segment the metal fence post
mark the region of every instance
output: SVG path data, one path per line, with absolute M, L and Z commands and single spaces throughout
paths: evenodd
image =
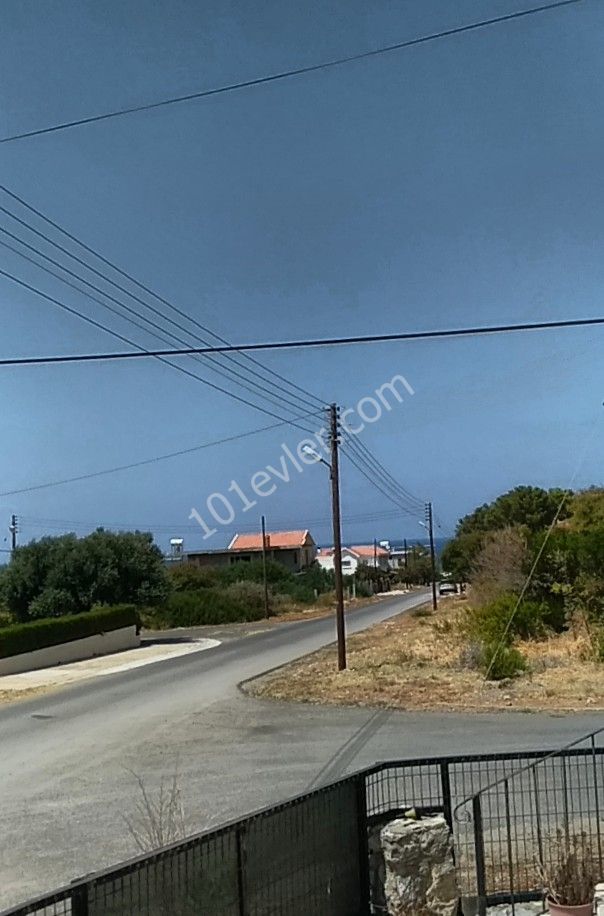
M 89 912 L 88 899 L 88 884 L 79 884 L 74 886 L 71 895 L 71 912 L 72 916 L 88 916 Z
M 451 830 L 453 826 L 452 815 L 452 808 L 451 791 L 449 765 L 448 761 L 442 761 L 440 765 L 441 793 L 442 797 L 443 811 L 445 819 Z
M 236 843 L 237 865 L 237 890 L 238 910 L 239 916 L 246 916 L 247 912 L 247 907 L 245 881 L 245 851 L 243 842 L 244 834 L 243 828 L 238 826 L 236 829 Z
M 475 795 L 472 800 L 472 805 L 474 829 L 474 838 L 477 894 L 478 912 L 479 916 L 486 916 L 486 887 L 485 864 L 484 839 L 481 800 L 480 795 Z
M 360 773 L 356 779 L 357 818 L 358 832 L 359 862 L 359 894 L 362 916 L 369 916 L 371 903 L 371 886 L 368 831 L 366 776 Z

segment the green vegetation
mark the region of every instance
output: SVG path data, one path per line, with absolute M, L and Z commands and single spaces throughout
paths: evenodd
M 138 625 L 138 614 L 135 606 L 126 604 L 109 607 L 96 607 L 85 613 L 51 618 L 25 623 L 16 623 L 0 629 L 0 657 L 4 658 L 48 647 L 129 626 Z
M 604 489 L 594 487 L 577 493 L 557 489 L 545 490 L 534 487 L 517 487 L 489 504 L 481 506 L 459 522 L 455 538 L 446 545 L 442 555 L 443 568 L 457 581 L 471 583 L 470 605 L 459 626 L 469 642 L 477 647 L 482 660 L 479 666 L 494 678 L 512 676 L 523 671 L 523 661 L 513 643 L 519 639 L 538 639 L 549 633 L 580 627 L 589 632 L 595 660 L 604 659 Z
M 516 594 L 503 594 L 489 604 L 468 607 L 460 625 L 470 641 L 486 644 L 497 644 L 501 642 L 509 646 L 518 638 L 525 639 L 542 637 L 546 631 L 545 621 L 548 615 L 548 610 L 545 604 L 532 601 L 521 601 L 518 605 Z
M 479 660 L 480 670 L 491 680 L 497 681 L 515 677 L 527 670 L 527 663 L 521 653 L 514 647 L 505 645 L 486 643 L 481 650 Z
M 171 593 L 165 603 L 144 613 L 145 625 L 152 627 L 181 627 L 258 620 L 265 616 L 263 569 L 261 561 L 235 563 L 225 567 L 197 567 L 185 564 L 172 568 L 169 573 Z M 269 586 L 269 607 L 272 614 L 279 613 L 298 605 L 309 606 L 319 602 L 323 595 L 330 599 L 334 586 L 334 575 L 316 566 L 298 574 L 291 573 L 279 563 L 270 560 L 267 564 L 267 579 Z
M 47 537 L 16 549 L 8 565 L 0 571 L 0 639 L 13 639 L 14 625 L 59 620 L 54 633 L 60 633 L 66 618 L 86 616 L 98 605 L 131 605 L 139 610 L 146 626 L 159 628 L 192 626 L 256 620 L 266 616 L 262 561 L 239 562 L 223 567 L 198 567 L 184 563 L 168 569 L 151 535 L 142 533 L 113 533 L 101 529 L 81 540 L 72 534 L 54 538 Z M 267 568 L 270 614 L 278 614 L 299 607 L 328 607 L 333 601 L 334 575 L 316 565 L 298 574 L 289 571 L 279 563 L 268 561 Z M 356 588 L 358 596 L 373 594 L 370 574 L 357 577 Z M 37 633 L 46 632 L 42 626 Z
M 431 558 L 427 549 L 421 545 L 412 545 L 407 560 L 407 565 L 399 568 L 395 574 L 395 581 L 408 587 L 412 585 L 421 585 L 425 586 L 431 583 L 432 575 Z
M 46 537 L 17 549 L 0 575 L 0 597 L 17 622 L 25 622 L 35 619 L 87 612 L 95 605 L 130 603 L 140 607 L 158 604 L 165 600 L 169 592 L 169 582 L 160 549 L 153 543 L 152 535 L 138 532 L 114 533 L 100 530 L 79 540 L 73 533 L 60 537 Z

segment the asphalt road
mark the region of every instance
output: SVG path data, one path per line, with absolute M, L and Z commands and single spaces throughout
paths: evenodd
M 83 683 L 43 697 L 0 709 L 0 907 L 5 907 L 91 871 L 113 864 L 137 851 L 123 817 L 133 815 L 137 800 L 136 773 L 151 792 L 177 771 L 191 833 L 330 780 L 380 759 L 556 746 L 601 724 L 596 714 L 571 717 L 513 714 L 479 715 L 401 713 L 384 710 L 340 709 L 275 703 L 244 697 L 237 689 L 238 683 L 330 643 L 334 638 L 334 619 L 324 618 L 282 625 L 226 642 L 217 648 Z M 423 602 L 424 594 L 389 599 L 348 614 L 348 632 L 355 632 Z

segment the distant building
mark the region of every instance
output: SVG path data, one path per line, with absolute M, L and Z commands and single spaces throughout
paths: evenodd
M 363 565 L 385 571 L 389 570 L 389 551 L 380 546 L 368 545 L 355 545 L 348 547 L 342 547 L 342 571 L 344 575 L 351 575 L 355 574 L 359 566 Z M 317 561 L 322 568 L 329 570 L 334 570 L 334 547 L 320 549 L 317 554 Z
M 395 569 L 404 568 L 407 564 L 407 559 L 411 552 L 410 548 L 404 549 L 405 548 L 395 549 L 390 550 L 390 568 Z
M 316 558 L 316 543 L 308 530 L 266 532 L 266 552 L 267 558 L 284 566 L 292 572 L 299 572 L 311 566 Z M 220 566 L 260 559 L 262 555 L 262 533 L 236 534 L 226 549 L 210 551 L 190 551 L 185 554 L 186 562 L 199 566 Z

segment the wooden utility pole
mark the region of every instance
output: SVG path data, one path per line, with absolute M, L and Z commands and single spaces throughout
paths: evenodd
M 13 514 L 11 517 L 11 522 L 9 526 L 9 531 L 11 535 L 11 550 L 13 553 L 16 549 L 17 543 L 18 523 L 17 516 Z
M 339 426 L 338 409 L 335 403 L 329 407 L 330 419 L 330 437 L 331 455 L 330 472 L 332 499 L 332 509 L 334 552 L 334 565 L 336 600 L 336 621 L 338 652 L 338 670 L 346 670 L 346 642 L 343 589 L 341 529 L 339 467 Z
M 267 575 L 267 566 L 266 549 L 267 545 L 266 540 L 266 528 L 265 517 L 263 514 L 261 517 L 262 545 L 262 553 L 263 575 L 264 593 L 265 613 L 265 617 L 269 618 L 270 614 L 269 597 Z
M 425 508 L 426 520 L 426 526 L 428 530 L 430 545 L 431 567 L 432 591 L 432 604 L 433 610 L 437 610 L 438 605 L 437 601 L 436 582 L 436 562 L 434 541 L 433 528 L 433 517 L 432 502 L 427 503 Z
M 404 547 L 404 566 L 406 570 L 408 566 L 407 543 L 407 540 L 406 537 L 403 541 Z
M 374 538 L 373 546 L 374 548 L 374 568 L 377 569 L 377 539 Z

